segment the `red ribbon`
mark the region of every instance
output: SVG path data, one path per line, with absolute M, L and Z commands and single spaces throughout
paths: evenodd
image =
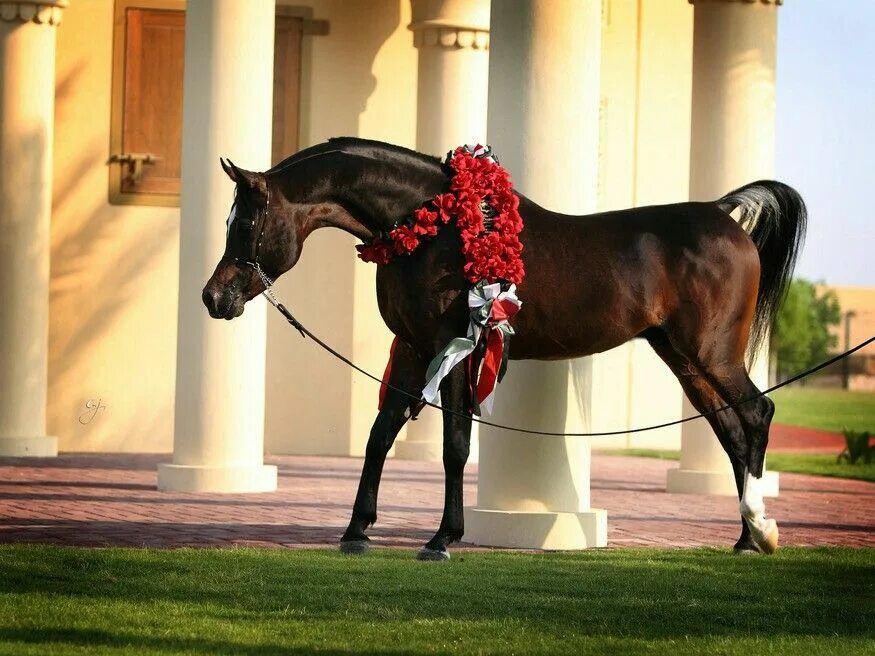
M 390 379 L 393 366 L 393 361 L 398 339 L 397 335 L 391 344 L 389 357 L 382 379 L 382 383 L 380 387 L 379 394 L 378 409 L 382 409 L 388 388 L 387 383 Z
M 520 310 L 519 305 L 507 299 L 493 301 L 490 311 L 490 315 L 482 339 L 486 339 L 486 349 L 477 385 L 477 398 L 478 404 L 482 403 L 493 391 L 497 383 L 497 379 L 503 358 L 504 346 L 504 336 L 502 331 L 492 328 L 497 324 L 513 317 Z
M 504 342 L 503 334 L 500 330 L 488 329 L 487 340 L 487 345 L 477 386 L 477 398 L 478 404 L 483 402 L 494 389 L 497 381 L 498 372 L 500 368 L 503 356 Z

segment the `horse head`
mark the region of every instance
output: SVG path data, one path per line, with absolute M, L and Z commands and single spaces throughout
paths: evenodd
M 324 221 L 346 212 L 334 203 L 291 202 L 284 192 L 268 173 L 252 172 L 238 167 L 229 160 L 220 160 L 223 170 L 236 185 L 235 196 L 226 222 L 227 230 L 225 250 L 203 291 L 202 299 L 211 317 L 230 320 L 242 314 L 245 303 L 263 292 L 266 286 L 258 270 L 273 280 L 292 268 L 299 259 L 304 238 Z
M 446 186 L 447 180 L 436 160 L 400 148 L 365 140 L 344 138 L 331 140 L 298 153 L 264 173 L 244 170 L 225 160 L 220 160 L 223 169 L 236 186 L 235 197 L 227 221 L 227 234 L 225 250 L 213 274 L 204 288 L 202 297 L 211 317 L 230 320 L 242 314 L 245 303 L 263 292 L 266 286 L 261 273 L 273 281 L 292 268 L 299 259 L 304 241 L 311 232 L 322 227 L 339 228 L 365 241 L 371 240 Z

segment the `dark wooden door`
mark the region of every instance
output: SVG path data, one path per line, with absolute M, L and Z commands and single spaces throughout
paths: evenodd
M 133 165 L 122 164 L 121 193 L 178 194 L 180 186 L 182 107 L 185 14 L 181 11 L 148 9 L 128 9 L 126 18 L 124 106 L 122 124 L 122 152 L 128 154 L 154 154 L 160 158 L 154 164 L 144 165 L 138 181 L 132 176 Z

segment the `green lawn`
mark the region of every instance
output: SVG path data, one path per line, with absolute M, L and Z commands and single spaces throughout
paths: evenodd
M 875 393 L 861 392 L 850 392 L 841 390 L 794 388 L 782 388 L 770 395 L 776 406 L 774 421 L 783 424 L 839 432 L 844 428 L 875 433 Z
M 788 453 L 781 452 L 767 454 L 767 469 L 776 471 L 875 481 L 875 462 L 867 464 L 859 463 L 852 465 L 845 463 L 837 463 L 836 458 L 838 454 L 830 454 Z M 595 451 L 603 454 L 646 457 L 670 460 L 680 460 L 680 452 L 672 450 L 640 449 L 610 449 Z
M 160 653 L 165 654 L 556 654 L 762 654 L 839 655 L 873 653 L 875 597 L 875 550 L 834 548 L 781 550 L 773 557 L 736 557 L 724 550 L 621 550 L 544 554 L 457 552 L 450 563 L 420 563 L 406 550 L 378 550 L 365 557 L 345 557 L 333 551 L 267 550 L 164 550 L 80 549 L 39 546 L 0 546 L 0 654 Z

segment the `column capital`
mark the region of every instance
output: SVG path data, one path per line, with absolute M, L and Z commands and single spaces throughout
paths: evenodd
M 8 22 L 33 23 L 56 26 L 61 22 L 62 10 L 68 6 L 70 0 L 0 0 L 0 22 Z
M 412 12 L 412 23 L 408 26 L 414 35 L 414 46 L 418 48 L 429 47 L 438 47 L 448 49 L 459 49 L 468 48 L 486 51 L 489 47 L 489 20 L 490 6 L 488 0 L 411 0 Z
M 739 2 L 747 4 L 766 4 L 783 5 L 783 0 L 688 0 L 689 4 L 696 4 L 697 2 L 701 4 L 705 2 Z

